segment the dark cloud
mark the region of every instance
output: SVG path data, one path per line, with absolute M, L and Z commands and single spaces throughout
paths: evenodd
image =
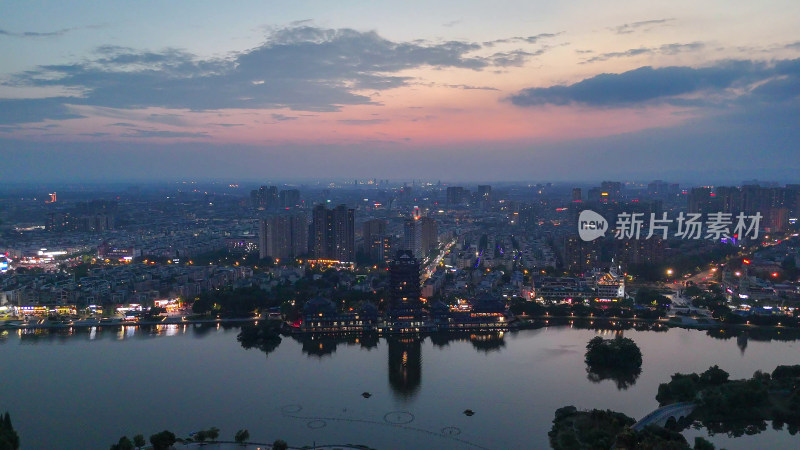
M 560 32 L 558 33 L 542 33 L 535 35 L 524 37 L 519 36 L 494 40 L 483 42 L 483 45 L 487 47 L 491 47 L 497 44 L 516 43 L 521 43 L 534 44 L 542 40 L 552 38 L 558 36 L 564 32 Z
M 7 84 L 18 86 L 55 86 L 81 90 L 81 97 L 47 99 L 43 101 L 23 100 L 7 104 L 0 116 L 0 123 L 17 123 L 71 117 L 65 104 L 124 109 L 155 107 L 194 110 L 284 108 L 309 111 L 336 111 L 343 105 L 376 103 L 363 90 L 378 91 L 407 85 L 412 78 L 393 74 L 405 70 L 425 66 L 439 68 L 458 68 L 474 70 L 522 65 L 527 59 L 544 51 L 529 52 L 522 50 L 495 53 L 488 56 L 475 55 L 483 46 L 477 43 L 458 41 L 431 43 L 426 41 L 396 42 L 384 38 L 374 32 L 362 32 L 350 29 L 327 29 L 302 25 L 274 31 L 263 45 L 225 58 L 202 59 L 179 49 L 167 49 L 159 52 L 141 51 L 125 47 L 107 45 L 98 48 L 94 59 L 70 64 L 48 65 L 14 75 Z M 179 126 L 180 119 L 151 116 L 147 119 Z M 533 43 L 552 33 L 513 39 Z
M 600 107 L 612 107 L 627 106 L 656 101 L 682 101 L 679 97 L 704 92 L 721 94 L 726 93 L 740 101 L 763 101 L 795 99 L 800 93 L 798 83 L 800 76 L 800 60 L 786 60 L 770 64 L 745 60 L 720 62 L 708 67 L 698 68 L 676 66 L 660 68 L 644 67 L 618 74 L 601 74 L 570 85 L 560 85 L 542 88 L 527 88 L 510 97 L 511 102 L 518 106 L 532 106 L 548 104 L 559 105 L 578 104 Z M 741 88 L 741 93 L 729 92 L 732 88 Z M 711 104 L 711 100 L 701 101 L 701 104 Z
M 530 57 L 539 55 L 544 53 L 545 49 L 541 49 L 538 51 L 532 53 L 519 49 L 508 52 L 499 52 L 492 54 L 489 58 L 493 66 L 500 67 L 518 67 L 523 65 Z
M 657 47 L 646 48 L 644 47 L 618 52 L 612 52 L 600 54 L 592 57 L 582 62 L 582 64 L 608 60 L 613 58 L 630 57 L 646 54 L 647 55 L 654 55 L 658 54 L 673 55 L 680 53 L 700 50 L 704 48 L 705 44 L 701 42 L 693 42 L 684 44 L 678 43 L 665 44 Z
M 666 18 L 664 19 L 659 19 L 635 22 L 631 23 L 624 24 L 610 29 L 618 34 L 628 34 L 632 33 L 636 31 L 648 31 L 653 28 L 676 20 L 672 18 Z
M 83 29 L 99 29 L 105 27 L 105 24 L 95 24 L 79 27 L 64 28 L 58 30 L 42 32 L 34 31 L 28 31 L 16 32 L 5 29 L 0 29 L 0 36 L 4 36 L 20 38 L 38 38 L 59 37 L 76 30 Z
M 272 119 L 276 120 L 277 121 L 286 121 L 295 120 L 299 117 L 292 116 L 288 116 L 283 114 L 276 113 L 272 113 L 274 114 L 271 114 Z
M 71 111 L 68 105 L 75 99 L 70 97 L 50 97 L 52 98 L 30 99 L 0 99 L 0 124 L 11 124 L 37 122 L 48 119 L 56 120 L 60 120 L 80 118 L 85 117 Z
M 24 38 L 33 38 L 50 37 L 54 37 L 61 36 L 73 30 L 73 28 L 68 28 L 47 32 L 32 32 L 34 31 L 14 32 L 3 29 L 0 29 L 0 36 L 4 36 Z

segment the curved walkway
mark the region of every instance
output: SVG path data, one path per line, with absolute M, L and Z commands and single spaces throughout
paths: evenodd
M 694 402 L 681 402 L 664 406 L 653 411 L 642 418 L 631 427 L 634 431 L 639 431 L 649 425 L 654 424 L 662 426 L 672 417 L 676 419 L 687 416 L 692 413 L 697 406 Z

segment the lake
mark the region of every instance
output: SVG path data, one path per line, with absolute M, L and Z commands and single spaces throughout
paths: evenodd
M 561 326 L 477 336 L 408 338 L 352 338 L 341 340 L 284 337 L 280 345 L 268 354 L 256 349 L 244 349 L 237 341 L 238 327 L 163 325 L 146 328 L 8 331 L 0 339 L 1 412 L 8 410 L 25 449 L 106 449 L 122 435 L 151 434 L 168 428 L 179 436 L 216 425 L 221 431 L 221 438 L 231 440 L 237 429 L 248 428 L 252 441 L 267 442 L 282 438 L 292 446 L 354 443 L 381 449 L 422 448 L 479 448 L 498 449 L 549 448 L 547 436 L 556 409 L 565 405 L 616 410 L 638 419 L 657 407 L 656 389 L 675 372 L 700 372 L 716 364 L 736 378 L 750 377 L 758 369 L 771 372 L 779 364 L 800 364 L 798 341 L 767 341 L 734 337 L 722 340 L 699 330 L 672 329 L 663 332 L 627 330 L 621 333 L 637 342 L 643 353 L 642 373 L 630 387 L 620 389 L 613 380 L 589 381 L 583 359 L 586 343 L 596 335 L 611 337 L 618 333 Z M 729 449 L 764 448 L 798 448 L 800 437 L 770 429 L 756 435 L 731 438 L 719 434 L 708 439 Z M 704 429 L 684 431 L 686 437 L 708 436 Z M 466 417 L 466 408 L 476 412 Z

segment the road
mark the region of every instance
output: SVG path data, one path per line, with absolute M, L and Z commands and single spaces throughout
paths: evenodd
M 444 246 L 439 253 L 437 257 L 426 266 L 421 277 L 421 284 L 430 277 L 455 243 L 457 242 L 457 239 L 453 239 Z
M 695 284 L 699 284 L 713 279 L 715 272 L 715 268 L 711 268 L 693 275 L 688 278 L 681 278 L 674 280 L 677 283 L 669 283 L 664 285 L 675 292 L 669 296 L 673 303 L 673 307 L 689 307 L 688 301 L 689 299 L 681 295 L 682 291 L 686 288 L 686 283 L 691 282 Z

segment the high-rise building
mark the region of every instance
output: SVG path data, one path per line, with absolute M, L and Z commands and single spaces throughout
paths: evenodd
M 310 246 L 313 256 L 319 259 L 333 259 L 341 261 L 355 261 L 355 229 L 354 220 L 355 210 L 348 208 L 343 204 L 329 211 L 323 204 L 314 207 L 312 213 L 311 240 Z
M 285 208 L 292 208 L 300 206 L 300 191 L 296 189 L 289 189 L 285 190 L 281 190 L 279 194 L 279 203 L 280 207 Z
M 477 189 L 477 197 L 478 202 L 483 208 L 487 208 L 491 205 L 492 195 L 491 196 L 492 191 L 492 187 L 489 185 L 479 185 Z
M 276 186 L 262 186 L 257 190 L 252 190 L 250 194 L 251 204 L 253 207 L 272 208 L 278 206 L 278 191 Z
M 390 281 L 390 291 L 391 295 L 390 304 L 390 308 L 395 311 L 412 310 L 420 310 L 422 305 L 420 298 L 421 291 L 420 284 L 420 266 L 418 261 L 409 250 L 402 250 L 397 252 L 396 258 L 389 263 Z
M 273 216 L 259 222 L 259 255 L 261 259 L 268 257 L 275 259 L 283 259 L 296 257 L 305 254 L 308 248 L 307 239 L 307 219 L 305 214 L 285 214 Z
M 364 243 L 364 248 L 365 256 L 372 262 L 381 262 L 385 260 L 384 247 L 384 240 L 386 233 L 386 221 L 382 219 L 374 219 L 364 222 L 362 229 L 362 235 Z
M 422 256 L 426 256 L 437 247 L 439 242 L 438 237 L 438 224 L 435 219 L 426 217 L 424 217 L 419 220 L 420 236 L 420 246 L 424 255 Z
M 317 258 L 327 258 L 332 252 L 329 243 L 333 241 L 332 228 L 332 221 L 330 217 L 330 211 L 326 209 L 325 205 L 321 204 L 315 206 L 312 211 L 312 219 L 310 236 L 311 240 L 309 243 L 310 249 L 310 253 Z
M 349 208 L 342 203 L 333 210 L 333 218 L 334 250 L 333 258 L 342 261 L 355 261 L 355 225 L 354 216 L 355 210 Z
M 634 239 L 614 240 L 615 246 L 616 260 L 626 267 L 632 264 L 646 264 L 644 263 L 657 264 L 663 262 L 664 254 L 664 242 L 660 237 L 654 236 L 649 239 Z
M 712 193 L 710 187 L 699 187 L 695 188 L 692 188 L 688 196 L 688 213 L 707 213 L 712 212 L 713 205 L 712 204 Z
M 566 269 L 582 272 L 588 272 L 599 265 L 600 255 L 600 241 L 585 241 L 574 235 L 565 237 L 563 249 L 562 263 Z
M 575 202 L 581 202 L 582 200 L 582 189 L 580 188 L 573 188 L 572 193 L 572 201 Z
M 403 250 L 410 251 L 414 257 L 419 259 L 423 258 L 422 239 L 421 234 L 422 230 L 420 224 L 418 224 L 419 219 L 413 218 L 415 219 L 407 219 L 404 224 L 403 246 Z
M 451 186 L 446 188 L 446 196 L 447 204 L 451 206 L 459 205 L 463 202 L 464 196 L 464 188 L 456 186 Z

